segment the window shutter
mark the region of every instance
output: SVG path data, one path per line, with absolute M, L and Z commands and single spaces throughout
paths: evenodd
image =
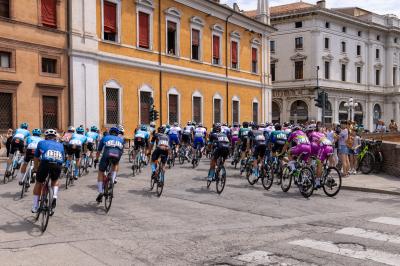
M 116 4 L 106 1 L 104 3 L 104 32 L 107 33 L 116 33 L 117 31 L 116 11 Z
M 253 62 L 257 62 L 257 49 L 256 48 L 252 48 L 252 60 Z
M 148 48 L 150 47 L 149 28 L 149 14 L 143 13 L 144 12 L 139 12 L 139 46 L 143 48 Z
M 3 17 L 9 18 L 9 0 L 0 0 L 0 16 Z
M 13 117 L 13 103 L 12 105 L 13 99 L 12 100 L 13 95 L 10 93 L 2 93 L 1 91 L 0 96 L 0 130 L 7 130 L 12 127 Z
M 54 96 L 44 96 L 43 99 L 43 108 L 42 106 L 43 112 L 43 128 L 46 129 L 52 128 L 53 129 L 57 129 L 58 127 L 58 98 Z
M 197 46 L 199 46 L 200 42 L 200 31 L 195 29 L 192 29 L 192 45 Z
M 57 23 L 56 6 L 56 1 L 58 0 L 41 0 L 41 21 L 43 25 L 50 27 L 57 27 Z
M 177 122 L 178 122 L 178 95 L 169 94 L 169 123 L 171 124 Z
M 238 62 L 238 43 L 234 41 L 231 43 L 232 55 L 232 63 L 237 64 Z
M 196 122 L 202 122 L 201 115 L 201 97 L 193 97 L 193 120 Z
M 215 35 L 213 35 L 213 58 L 218 59 L 219 59 L 220 55 L 220 37 Z

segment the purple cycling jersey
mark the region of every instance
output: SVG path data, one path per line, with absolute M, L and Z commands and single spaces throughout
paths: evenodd
M 303 154 L 305 154 L 304 160 L 307 160 L 309 155 L 311 152 L 311 147 L 310 142 L 307 136 L 303 131 L 299 130 L 298 130 L 291 133 L 288 139 L 288 142 L 292 144 L 291 145 L 290 154 L 295 157 L 297 157 Z
M 332 141 L 328 140 L 324 133 L 317 132 L 312 132 L 308 134 L 308 136 L 311 142 L 311 154 L 312 156 L 316 156 L 320 161 L 325 161 L 333 152 Z

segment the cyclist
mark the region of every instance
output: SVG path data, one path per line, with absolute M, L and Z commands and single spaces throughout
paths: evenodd
M 199 123 L 194 131 L 194 140 L 192 154 L 195 154 L 195 152 L 198 146 L 200 145 L 200 147 L 202 150 L 205 145 L 207 137 L 207 130 L 203 127 L 202 123 Z M 202 152 L 201 153 L 202 155 Z
M 252 147 L 253 159 L 254 157 L 253 166 L 253 175 L 257 177 L 259 177 L 258 165 L 260 161 L 264 158 L 266 151 L 266 139 L 263 131 L 259 130 L 257 124 L 252 124 L 252 129 L 249 133 L 250 147 Z
M 209 139 L 212 143 L 214 149 L 210 163 L 210 167 L 209 171 L 208 178 L 209 181 L 213 181 L 215 174 L 215 169 L 217 161 L 221 156 L 224 160 L 229 156 L 229 153 L 230 143 L 228 138 L 225 134 L 221 132 L 221 126 L 218 122 L 214 127 Z
M 150 125 L 148 131 L 150 134 L 151 135 L 155 133 L 156 131 L 156 126 L 155 122 L 150 122 Z
M 149 144 L 150 134 L 147 130 L 147 126 L 145 125 L 141 125 L 141 127 L 137 130 L 136 131 L 134 137 L 134 158 L 136 157 L 137 151 L 141 148 L 143 148 L 143 151 L 145 151 L 145 149 L 149 148 Z
M 114 160 L 115 164 L 113 164 L 111 170 L 112 182 L 116 183 L 116 177 L 118 169 L 118 165 L 123 153 L 124 142 L 123 138 L 119 136 L 121 132 L 118 127 L 113 127 L 109 129 L 109 134 L 100 140 L 96 155 L 95 164 L 99 162 L 100 153 L 103 151 L 99 166 L 97 181 L 97 185 L 99 194 L 96 199 L 97 203 L 101 203 L 102 201 L 104 190 L 103 183 L 104 177 L 104 173 L 107 169 L 110 163 L 110 159 Z
M 315 184 L 316 188 L 320 188 L 320 179 L 322 176 L 322 171 L 323 163 L 329 156 L 333 154 L 333 143 L 327 138 L 325 134 L 317 131 L 317 127 L 315 124 L 311 124 L 305 130 L 309 139 L 311 143 L 311 156 L 314 156 L 317 160 L 316 177 Z
M 173 126 L 169 128 L 168 132 L 169 140 L 169 146 L 172 147 L 173 147 L 174 144 L 178 147 L 180 143 L 181 133 L 182 129 L 179 126 L 177 122 L 175 122 Z
M 38 201 L 41 191 L 43 184 L 46 180 L 47 176 L 51 179 L 51 183 L 53 195 L 52 206 L 52 212 L 56 206 L 56 202 L 58 197 L 58 192 L 59 184 L 58 179 L 60 175 L 65 156 L 64 147 L 61 143 L 57 142 L 57 133 L 54 129 L 49 129 L 45 131 L 45 140 L 40 141 L 37 146 L 34 156 L 34 171 L 37 172 L 36 183 L 33 190 L 33 200 L 32 213 L 36 213 L 38 210 Z
M 95 149 L 95 144 L 97 144 L 99 139 L 98 129 L 96 126 L 92 126 L 90 129 L 90 130 L 91 131 L 86 133 L 87 141 L 87 148 L 90 152 L 90 158 L 94 159 L 93 158 L 93 152 Z M 88 166 L 91 167 L 91 166 L 92 165 Z
M 11 142 L 10 153 L 7 162 L 6 169 L 6 176 L 8 176 L 11 174 L 8 170 L 11 163 L 12 163 L 13 157 L 16 151 L 18 150 L 22 156 L 24 153 L 24 141 L 30 136 L 30 132 L 28 130 L 28 124 L 23 122 L 20 126 L 20 128 L 16 129 Z
M 194 126 L 193 126 L 191 121 L 188 121 L 187 124 L 188 125 L 184 127 L 182 135 L 182 142 L 186 149 L 185 157 L 188 159 L 188 155 L 191 143 L 192 143 L 192 138 L 194 130 Z
M 250 145 L 249 147 L 249 143 L 248 134 L 251 129 L 250 127 L 249 129 L 249 123 L 247 122 L 243 122 L 242 127 L 239 131 L 239 137 L 241 145 L 241 163 L 242 167 L 245 163 L 245 160 L 244 160 L 248 152 Z
M 169 142 L 170 144 L 170 138 L 165 133 L 165 127 L 162 126 L 157 129 L 158 133 L 154 134 L 154 135 L 151 140 L 151 146 L 152 148 L 155 144 L 157 146 L 151 156 L 151 177 L 152 179 L 155 173 L 156 175 L 156 172 L 158 164 L 158 161 L 161 157 L 161 160 L 163 167 L 167 161 L 168 155 L 170 151 Z M 165 167 L 163 170 L 165 171 Z
M 292 128 L 292 132 L 289 136 L 287 141 L 283 149 L 283 152 L 285 152 L 290 148 L 288 156 L 290 161 L 288 165 L 290 166 L 292 171 L 295 170 L 295 164 L 294 160 L 299 156 L 304 155 L 304 160 L 307 161 L 309 156 L 311 152 L 311 147 L 310 142 L 307 136 L 303 131 L 300 126 L 297 125 Z
M 230 130 L 231 134 L 231 138 L 232 148 L 234 149 L 236 144 L 239 140 L 239 133 L 240 127 L 238 123 L 236 122 L 234 123 L 233 124 L 233 125 Z
M 74 175 L 74 179 L 77 180 L 77 176 L 79 175 L 79 171 L 81 159 L 81 154 L 85 147 L 83 146 L 87 143 L 87 138 L 84 134 L 84 130 L 85 131 L 83 127 L 78 127 L 68 143 L 67 152 L 68 155 L 68 159 L 66 163 L 66 168 L 68 168 L 71 162 L 73 154 L 74 156 L 75 154 L 76 165 Z
M 275 130 L 271 132 L 270 136 L 269 137 L 269 147 L 273 154 L 273 156 L 276 156 L 277 154 L 281 154 L 284 146 L 287 141 L 287 133 L 282 130 L 282 126 L 278 123 L 277 122 L 274 126 Z
M 35 151 L 39 142 L 44 140 L 40 137 L 42 133 L 40 129 L 35 129 L 33 130 L 32 131 L 32 136 L 29 136 L 26 141 L 26 151 L 25 155 L 24 162 L 22 165 L 19 177 L 19 185 L 23 185 L 23 179 L 26 172 L 26 169 L 28 164 L 34 157 Z M 31 180 L 31 184 L 32 183 L 36 182 L 33 180 Z

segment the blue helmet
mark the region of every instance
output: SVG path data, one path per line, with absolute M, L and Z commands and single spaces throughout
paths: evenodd
M 42 133 L 40 129 L 33 129 L 32 131 L 32 135 L 36 136 L 40 136 Z
M 83 134 L 85 131 L 83 127 L 78 127 L 76 130 L 77 133 L 79 134 Z
M 143 131 L 147 131 L 147 126 L 145 125 L 141 125 L 141 128 L 139 128 Z
M 99 129 L 95 126 L 92 126 L 90 130 L 93 132 L 97 132 L 98 130 Z
M 109 130 L 109 134 L 113 134 L 118 135 L 120 131 L 119 128 L 115 127 L 111 127 Z
M 20 128 L 24 129 L 28 129 L 28 124 L 24 122 L 24 124 L 23 122 L 20 126 Z

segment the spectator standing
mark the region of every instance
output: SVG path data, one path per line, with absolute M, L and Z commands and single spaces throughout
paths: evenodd
M 398 127 L 396 122 L 392 119 L 390 124 L 389 125 L 389 131 L 392 133 L 398 132 Z
M 341 124 L 341 130 L 339 135 L 339 139 L 338 143 L 339 147 L 338 153 L 339 151 L 339 157 L 342 163 L 342 169 L 343 175 L 344 177 L 349 175 L 349 170 L 350 166 L 349 159 L 349 150 L 347 144 L 348 139 L 349 135 L 348 123 L 344 120 Z
M 1 136 L 2 140 L 2 144 L 4 144 L 6 148 L 6 153 L 7 153 L 6 155 L 8 159 L 11 147 L 11 143 L 13 135 L 13 129 L 8 129 L 7 134 L 5 136 Z
M 349 147 L 349 151 L 350 155 L 349 154 L 350 169 L 349 173 L 352 174 L 357 174 L 357 172 L 356 170 L 358 166 L 358 161 L 357 157 L 361 146 L 361 139 L 359 135 L 356 131 L 352 131 L 350 134 L 349 139 L 351 139 L 351 143 L 351 147 Z M 348 142 L 349 143 L 350 145 L 350 142 Z

